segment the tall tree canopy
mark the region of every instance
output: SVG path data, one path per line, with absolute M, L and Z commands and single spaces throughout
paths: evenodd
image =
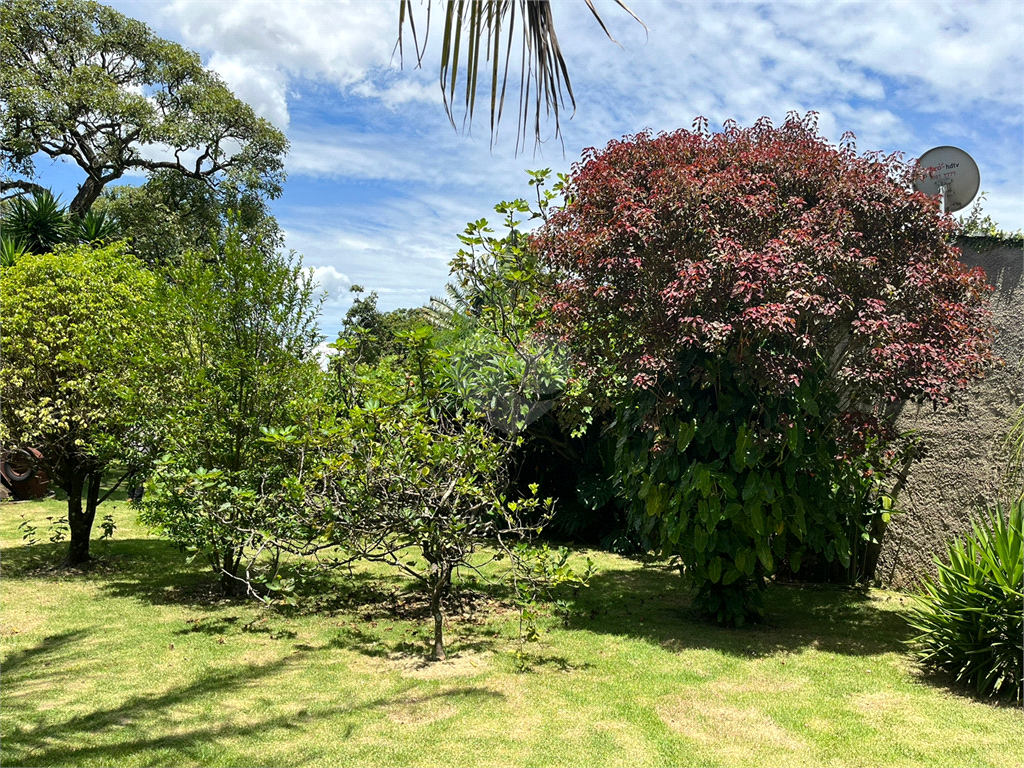
M 217 75 L 205 69 L 196 53 L 154 35 L 147 26 L 91 0 L 4 0 L 0 37 L 0 161 L 0 190 L 31 190 L 35 155 L 71 159 L 87 174 L 69 208 L 72 214 L 84 215 L 108 184 L 134 170 L 167 171 L 212 185 L 227 180 L 236 190 L 273 198 L 279 195 L 284 178 L 283 157 L 288 145 L 285 136 L 235 97 Z
M 283 235 L 264 197 L 250 190 L 239 190 L 229 181 L 223 181 L 214 187 L 203 181 L 180 175 L 168 169 L 152 174 L 144 185 L 121 184 L 109 186 L 96 202 L 91 212 L 105 215 L 131 242 L 132 251 L 147 264 L 167 264 L 190 249 L 202 251 L 222 249 L 231 231 L 237 231 L 244 245 L 256 247 L 269 258 L 284 245 Z

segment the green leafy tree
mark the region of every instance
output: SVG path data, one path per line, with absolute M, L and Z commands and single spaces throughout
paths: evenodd
M 958 218 L 960 229 L 960 234 L 966 236 L 979 236 L 992 237 L 1005 240 L 1024 240 L 1024 233 L 1020 230 L 1013 232 L 1001 230 L 998 225 L 990 215 L 984 214 L 983 209 L 983 204 L 987 197 L 988 192 L 984 191 L 979 192 L 971 208 L 966 216 L 962 215 Z
M 353 285 L 350 290 L 357 295 L 346 313 L 338 340 L 350 348 L 349 355 L 355 355 L 359 361 L 371 364 L 388 355 L 403 354 L 407 351 L 401 335 L 423 324 L 422 312 L 415 309 L 400 309 L 382 313 L 377 307 L 378 295 L 374 290 L 364 297 L 362 286 Z
M 31 180 L 36 155 L 73 160 L 86 176 L 69 208 L 78 217 L 88 211 L 107 185 L 131 171 L 168 172 L 209 184 L 227 180 L 239 191 L 276 198 L 284 178 L 282 158 L 288 147 L 285 137 L 266 120 L 256 117 L 251 108 L 234 97 L 218 76 L 203 67 L 199 55 L 153 34 L 145 25 L 91 0 L 5 0 L 0 28 L 0 102 L 0 141 L 1 189 L 38 190 Z
M 341 354 L 333 360 L 338 391 L 317 412 L 283 429 L 268 431 L 267 440 L 280 452 L 276 465 L 298 469 L 269 490 L 271 507 L 289 509 L 288 524 L 278 529 L 278 546 L 299 554 L 318 554 L 317 561 L 335 568 L 363 559 L 386 564 L 421 584 L 428 597 L 434 629 L 432 657 L 445 660 L 444 603 L 459 570 L 512 583 L 525 619 L 537 592 L 560 582 L 586 580 L 567 565 L 565 555 L 523 546 L 549 516 L 551 501 L 538 498 L 536 486 L 526 498 L 510 499 L 509 454 L 520 441 L 492 429 L 480 411 L 448 408 L 442 352 L 434 348 L 431 329 L 422 326 L 401 335 L 410 353 L 405 357 L 384 357 L 373 366 L 360 362 L 354 351 L 357 341 L 340 342 Z M 511 567 L 489 577 L 481 568 L 498 559 Z
M 38 447 L 44 455 L 45 467 L 67 495 L 70 546 L 64 563 L 72 567 L 88 562 L 90 535 L 97 508 L 111 491 L 101 497 L 101 481 L 113 464 L 127 468 L 124 476 L 138 472 L 150 462 L 160 441 L 159 415 L 174 398 L 173 388 L 177 378 L 172 352 L 176 344 L 172 308 L 168 303 L 159 277 L 146 269 L 127 251 L 123 242 L 104 247 L 58 247 L 54 253 L 25 255 L 0 275 L 0 311 L 4 319 L 2 330 L 3 362 L 0 371 L 0 434 L 6 447 Z
M 168 264 L 188 250 L 218 250 L 223 248 L 232 220 L 236 221 L 243 245 L 257 247 L 270 255 L 284 246 L 282 234 L 263 196 L 251 190 L 241 190 L 227 179 L 213 186 L 203 181 L 166 170 L 152 173 L 144 185 L 113 185 L 107 188 L 90 211 L 105 215 L 131 243 L 132 251 L 149 265 Z
M 469 223 L 460 238 L 463 245 L 451 263 L 453 281 L 446 287 L 447 298 L 433 298 L 423 315 L 437 330 L 438 343 L 446 352 L 444 372 L 456 401 L 482 411 L 496 430 L 522 436 L 523 443 L 512 458 L 520 490 L 538 483 L 544 495 L 557 498 L 556 510 L 548 528 L 559 536 L 596 543 L 602 541 L 623 550 L 636 546 L 624 534 L 623 514 L 615 500 L 610 477 L 611 461 L 601 460 L 614 452 L 614 439 L 601 437 L 605 424 L 591 423 L 594 406 L 565 352 L 549 329 L 550 305 L 542 298 L 552 290 L 556 277 L 538 256 L 525 229 L 535 222 L 544 222 L 557 207 L 563 176 L 549 188 L 550 170 L 528 171 L 534 198 L 500 202 L 494 209 L 501 217 L 500 235 L 485 218 Z
M 565 386 L 566 361 L 554 339 L 542 333 L 542 326 L 550 311 L 542 296 L 551 289 L 551 273 L 542 267 L 528 239 L 519 231 L 524 221 L 543 220 L 558 192 L 544 189 L 550 170 L 528 172 L 536 192 L 536 206 L 522 198 L 497 204 L 495 211 L 503 217 L 504 236 L 498 238 L 486 218 L 469 223 L 460 238 L 463 245 L 449 264 L 456 284 L 449 287 L 449 301 L 434 299 L 425 317 L 449 337 L 450 354 L 446 372 L 463 401 L 473 401 L 500 430 L 517 434 L 529 429 L 554 406 L 555 397 Z
M 238 227 L 231 227 L 222 253 L 187 253 L 170 272 L 181 313 L 186 396 L 171 425 L 167 451 L 158 464 L 143 506 L 143 517 L 185 550 L 208 558 L 228 594 L 244 591 L 247 583 L 242 574 L 248 555 L 262 546 L 261 534 L 276 511 L 263 502 L 260 489 L 273 478 L 262 430 L 286 425 L 292 402 L 305 398 L 320 372 L 313 351 L 321 339 L 316 322 L 319 306 L 311 273 L 291 256 L 265 254 L 260 248 L 244 246 Z

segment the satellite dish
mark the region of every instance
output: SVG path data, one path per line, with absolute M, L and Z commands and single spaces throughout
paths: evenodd
M 918 161 L 917 177 L 914 183 L 914 190 L 929 195 L 940 195 L 943 213 L 952 213 L 967 207 L 977 194 L 980 186 L 980 173 L 977 165 L 971 156 L 963 150 L 950 146 L 941 146 L 926 151 Z

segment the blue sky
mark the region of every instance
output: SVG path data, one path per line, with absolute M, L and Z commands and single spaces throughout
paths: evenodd
M 428 49 L 421 71 L 392 59 L 398 20 L 398 0 L 168 0 L 123 0 L 110 5 L 149 24 L 160 35 L 199 51 L 237 94 L 284 131 L 291 142 L 284 195 L 272 204 L 289 246 L 302 254 L 328 293 L 323 330 L 333 337 L 351 300 L 352 282 L 379 292 L 382 309 L 420 305 L 444 290 L 450 260 L 466 221 L 492 215 L 495 202 L 528 194 L 526 169 L 547 167 L 566 173 L 583 149 L 648 128 L 658 131 L 690 126 L 695 116 L 704 114 L 716 129 L 729 117 L 747 126 L 764 114 L 779 123 L 790 110 L 820 112 L 820 132 L 832 141 L 853 130 L 860 150 L 904 151 L 912 159 L 933 146 L 952 144 L 966 149 L 980 165 L 986 210 L 1005 229 L 1024 228 L 1024 2 L 725 3 L 636 1 L 631 4 L 646 30 L 609 2 L 596 2 L 619 45 L 608 40 L 580 0 L 555 0 L 553 12 L 579 106 L 573 118 L 562 122 L 563 145 L 554 140 L 515 156 L 514 118 L 504 123 L 496 145 L 490 148 L 487 115 L 479 113 L 471 134 L 454 131 L 444 114 L 437 79 L 438 49 Z M 71 197 L 80 179 L 72 169 L 40 165 L 44 179 Z

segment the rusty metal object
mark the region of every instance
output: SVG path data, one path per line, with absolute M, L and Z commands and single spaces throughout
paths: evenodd
M 0 480 L 4 489 L 16 500 L 42 499 L 49 493 L 49 478 L 43 466 L 43 454 L 35 448 L 18 448 L 2 452 L 0 456 Z

